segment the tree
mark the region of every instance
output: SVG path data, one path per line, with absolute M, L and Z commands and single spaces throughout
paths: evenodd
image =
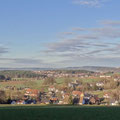
M 16 91 L 10 91 L 10 94 L 9 99 L 18 100 L 22 99 L 24 96 L 24 92 Z
M 45 85 L 52 85 L 57 82 L 55 80 L 53 77 L 48 77 L 50 78 L 45 79 L 43 83 Z
M 93 84 L 93 89 L 94 91 L 98 90 L 98 85 L 97 87 L 96 83 Z
M 70 95 L 68 100 L 68 104 L 72 104 L 71 105 L 73 104 L 73 100 L 72 95 Z
M 112 96 L 112 98 L 116 101 L 120 101 L 120 91 L 119 90 L 115 90 L 111 92 Z
M 114 80 L 110 80 L 109 82 L 108 80 L 106 84 L 104 84 L 104 89 L 116 89 L 118 87 L 118 83 L 113 81 Z
M 5 91 L 2 91 L 1 89 L 0 94 L 0 104 L 4 104 L 7 100 L 6 101 L 6 96 Z
M 64 81 L 65 85 L 68 85 L 72 80 L 69 78 L 65 78 Z
M 5 80 L 5 76 L 4 75 L 0 75 L 0 80 Z
M 91 89 L 90 84 L 88 83 L 84 83 L 82 86 L 82 90 L 83 92 L 88 91 Z
M 7 77 L 6 80 L 7 81 L 11 80 L 11 77 Z

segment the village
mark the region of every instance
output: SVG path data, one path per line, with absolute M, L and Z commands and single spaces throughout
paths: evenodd
M 59 72 L 52 71 L 42 71 L 42 73 L 38 70 L 37 74 L 43 75 L 47 75 L 47 77 L 46 78 L 42 78 L 42 87 L 39 89 L 32 87 L 32 83 L 33 85 L 35 81 L 34 79 L 31 84 L 31 88 L 30 86 L 22 87 L 17 87 L 13 85 L 8 85 L 5 86 L 0 89 L 0 93 L 2 97 L 3 94 L 3 96 L 0 100 L 1 104 L 10 104 L 14 105 L 19 104 L 17 105 L 28 104 L 36 104 L 47 105 L 51 104 L 60 105 L 106 105 L 119 105 L 120 103 L 120 91 L 119 93 L 120 85 L 120 75 L 118 74 L 110 74 L 93 72 L 79 73 L 81 72 L 64 73 L 60 72 L 61 73 L 57 74 Z M 11 80 L 11 79 L 7 81 L 6 82 L 2 81 L 1 84 L 5 83 L 5 85 L 8 81 L 9 84 L 15 79 Z M 56 79 L 60 79 L 64 81 L 62 83 L 56 82 Z M 6 96 L 7 100 L 5 101 L 1 99 L 5 97 Z M 15 81 L 13 82 L 18 82 L 15 84 L 19 84 L 20 81 Z M 36 71 L 32 72 L 36 73 Z M 35 80 L 37 81 L 39 81 L 40 80 Z

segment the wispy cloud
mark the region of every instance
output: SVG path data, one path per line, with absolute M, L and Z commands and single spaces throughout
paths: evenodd
M 109 20 L 105 20 L 101 22 L 102 24 L 106 25 L 115 26 L 120 25 L 120 21 Z
M 105 2 L 109 0 L 73 0 L 74 5 L 75 4 L 84 5 L 95 7 L 99 7 L 105 3 Z
M 73 35 L 75 33 L 71 32 L 62 32 L 61 35 Z
M 91 30 L 96 34 L 98 35 L 96 36 L 100 36 L 106 38 L 119 38 L 120 36 L 120 28 L 118 27 L 107 26 L 107 28 L 105 25 L 104 27 L 98 28 L 92 28 Z
M 85 31 L 87 29 L 84 28 L 76 27 L 71 29 L 74 31 Z
M 5 47 L 0 45 L 0 55 L 5 54 L 3 53 L 8 53 L 8 51 L 9 53 L 8 48 Z
M 41 59 L 29 58 L 9 58 L 1 57 L 0 60 L 0 67 L 14 67 L 12 68 L 17 67 L 17 68 L 26 67 L 45 67 L 43 68 L 47 67 L 50 67 L 50 65 Z
M 68 61 L 68 63 L 73 65 L 74 61 L 77 64 L 81 62 L 81 64 L 83 63 L 82 60 L 83 60 L 85 64 L 85 60 L 87 59 L 90 61 L 98 62 L 110 60 L 112 63 L 112 60 L 115 60 L 115 58 L 119 58 L 120 60 L 120 43 L 118 40 L 120 37 L 120 26 L 111 26 L 111 24 L 106 26 L 105 24 L 102 24 L 101 27 L 91 28 L 84 28 L 87 29 L 83 32 L 72 31 L 74 32 L 74 36 L 68 38 L 65 34 L 66 40 L 65 38 L 60 40 L 61 41 L 54 42 L 47 45 L 46 44 L 47 49 L 43 52 L 48 56 L 53 56 L 57 58 L 62 58 L 61 61 L 57 62 L 56 64 L 62 64 L 63 61 Z M 68 35 L 69 37 L 69 34 Z

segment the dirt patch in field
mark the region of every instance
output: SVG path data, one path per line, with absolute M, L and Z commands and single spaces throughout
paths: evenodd
M 11 81 L 7 82 L 0 82 L 0 84 L 5 85 L 15 85 L 19 84 L 23 84 L 27 81 Z

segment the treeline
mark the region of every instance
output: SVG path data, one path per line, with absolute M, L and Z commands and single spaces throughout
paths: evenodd
M 94 73 L 93 71 L 81 70 L 56 70 L 57 73 L 63 73 L 74 74 L 87 73 L 89 74 Z
M 0 71 L 0 76 L 3 78 L 1 78 L 2 80 L 5 76 L 5 78 L 11 77 L 9 78 L 36 78 L 47 77 L 44 75 L 37 74 L 31 71 L 15 71 L 17 70 L 13 71 L 9 70 L 11 71 Z
M 3 81 L 6 80 L 4 81 L 11 80 L 11 77 L 7 77 L 3 75 L 0 75 L 0 81 Z

